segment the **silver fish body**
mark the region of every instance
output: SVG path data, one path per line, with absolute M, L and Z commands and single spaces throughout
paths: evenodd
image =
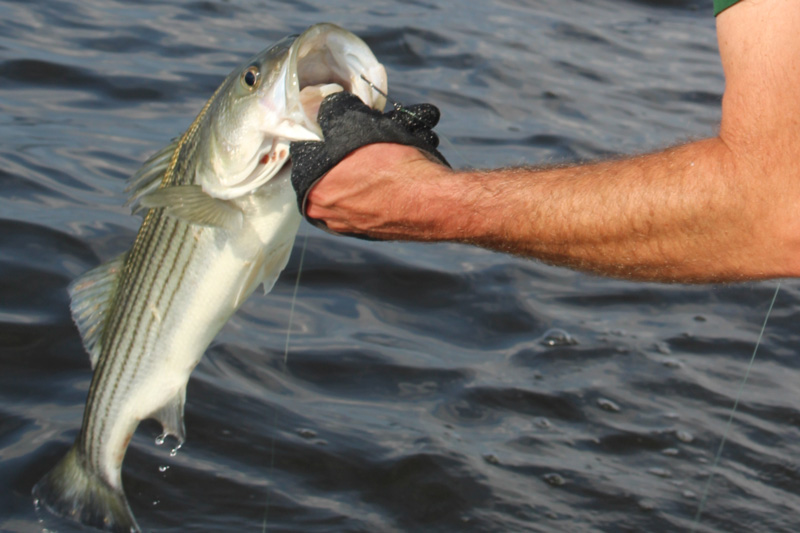
M 37 506 L 107 531 L 140 531 L 122 489 L 121 466 L 132 435 L 141 420 L 153 417 L 161 422 L 165 433 L 184 441 L 183 409 L 188 378 L 217 332 L 260 283 L 268 292 L 285 266 L 301 219 L 289 178 L 288 146 L 291 141 L 320 139 L 315 113 L 323 96 L 338 89 L 353 92 L 375 108 L 382 109 L 386 100 L 362 79 L 362 74 L 385 92 L 386 74 L 365 43 L 352 34 L 330 24 L 314 25 L 298 37 L 285 39 L 230 73 L 183 136 L 152 157 L 132 178 L 130 190 L 133 209 L 146 215 L 130 252 L 81 276 L 70 287 L 73 314 L 94 367 L 80 434 L 66 456 L 32 490 Z

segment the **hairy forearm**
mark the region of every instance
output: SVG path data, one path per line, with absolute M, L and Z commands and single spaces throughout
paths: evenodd
M 689 282 L 727 281 L 788 275 L 785 258 L 775 257 L 776 241 L 783 237 L 772 230 L 770 209 L 777 201 L 764 197 L 764 186 L 754 179 L 752 167 L 745 164 L 718 137 L 643 156 L 584 165 L 547 169 L 515 168 L 486 171 L 441 172 L 436 179 L 422 180 L 406 190 L 409 196 L 404 202 L 400 193 L 393 204 L 405 203 L 409 219 L 382 236 L 409 239 L 458 241 L 535 258 L 554 264 L 600 274 L 634 279 Z
M 722 13 L 717 20 L 721 59 L 727 77 L 719 136 L 647 155 L 597 163 L 553 168 L 513 168 L 484 171 L 452 171 L 428 160 L 416 149 L 401 145 L 379 144 L 365 146 L 341 161 L 309 194 L 307 216 L 324 221 L 331 230 L 388 239 L 465 242 L 595 273 L 641 280 L 703 282 L 800 276 L 800 101 L 795 95 L 800 78 L 800 10 L 795 2 L 744 2 Z

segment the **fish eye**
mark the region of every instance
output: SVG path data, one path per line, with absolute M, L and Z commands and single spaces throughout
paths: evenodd
M 255 66 L 251 66 L 242 74 L 242 80 L 249 88 L 253 88 L 257 85 L 259 77 L 259 69 Z

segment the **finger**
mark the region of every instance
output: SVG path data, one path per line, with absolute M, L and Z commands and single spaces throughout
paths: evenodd
M 431 129 L 438 123 L 441 114 L 438 108 L 431 104 L 415 104 L 408 106 L 404 106 L 387 113 L 388 117 L 402 126 L 406 129 L 413 132 L 422 129 Z

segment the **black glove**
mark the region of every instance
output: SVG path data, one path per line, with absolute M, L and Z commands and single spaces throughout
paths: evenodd
M 396 143 L 416 147 L 432 159 L 449 167 L 450 165 L 437 149 L 439 139 L 432 129 L 439 121 L 440 111 L 432 104 L 418 104 L 393 110 L 385 114 L 370 108 L 352 93 L 340 92 L 327 96 L 321 103 L 318 115 L 318 121 L 323 133 L 324 141 L 297 141 L 290 144 L 290 152 L 292 163 L 291 181 L 296 193 L 301 214 L 311 223 L 330 232 L 323 221 L 309 218 L 306 213 L 307 196 L 310 191 L 323 176 L 349 154 L 362 146 L 377 143 Z

